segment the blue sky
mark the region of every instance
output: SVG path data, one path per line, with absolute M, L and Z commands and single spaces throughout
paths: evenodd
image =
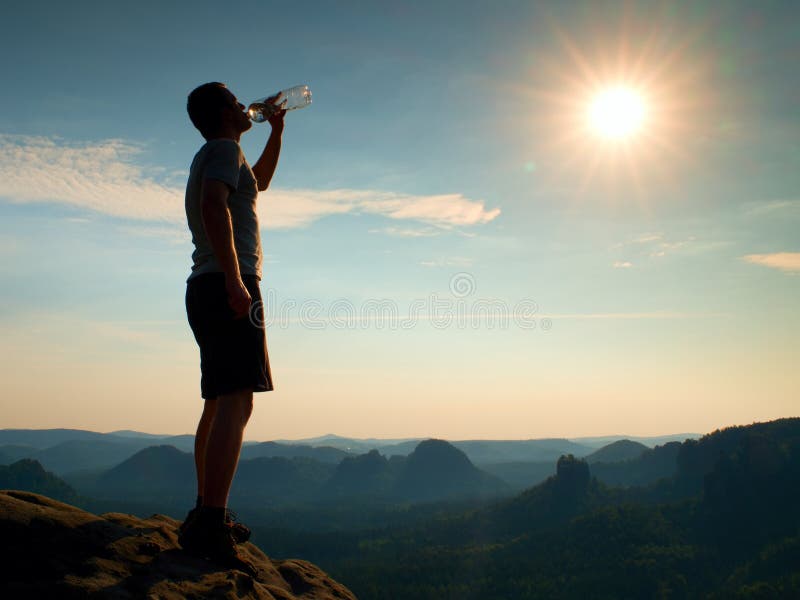
M 796 3 L 523 2 L 343 3 L 307 2 L 300 5 L 244 1 L 224 14 L 218 3 L 50 3 L 11 6 L 0 24 L 3 93 L 0 97 L 0 255 L 2 259 L 0 426 L 132 429 L 168 433 L 191 432 L 200 410 L 198 352 L 185 319 L 183 296 L 192 248 L 183 210 L 183 189 L 190 160 L 203 141 L 184 113 L 186 93 L 203 81 L 224 81 L 243 102 L 304 82 L 314 92 L 313 106 L 287 115 L 280 163 L 270 189 L 258 197 L 265 259 L 261 293 L 283 318 L 267 324 L 276 391 L 259 395 L 247 436 L 252 439 L 303 437 L 328 433 L 377 437 L 514 438 L 697 431 L 797 414 L 800 265 L 800 125 L 795 111 L 800 99 Z M 621 80 L 641 90 L 652 111 L 638 138 L 620 148 L 588 135 L 580 126 L 592 93 Z M 476 314 L 476 323 L 441 325 L 426 317 L 403 329 L 372 315 L 342 327 L 330 319 L 331 307 L 396 307 L 399 316 L 434 298 Z M 255 125 L 241 142 L 253 162 L 266 141 L 269 125 Z M 510 323 L 502 328 L 479 313 L 487 305 L 507 309 Z M 523 327 L 511 313 L 536 305 Z

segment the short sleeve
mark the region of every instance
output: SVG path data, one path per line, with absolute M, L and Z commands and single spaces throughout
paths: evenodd
M 222 140 L 209 149 L 203 171 L 203 178 L 220 180 L 228 185 L 234 190 L 238 189 L 240 169 L 241 165 L 240 161 L 241 151 L 239 145 L 233 140 Z

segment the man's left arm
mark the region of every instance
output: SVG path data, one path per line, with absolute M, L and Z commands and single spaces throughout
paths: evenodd
M 275 171 L 277 164 L 281 148 L 281 138 L 284 127 L 284 116 L 286 111 L 282 110 L 277 112 L 272 116 L 268 120 L 272 128 L 270 136 L 265 147 L 256 163 L 252 166 L 252 170 L 257 182 L 258 191 L 263 191 L 267 189 Z

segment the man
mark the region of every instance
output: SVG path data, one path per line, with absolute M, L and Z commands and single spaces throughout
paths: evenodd
M 239 555 L 235 544 L 249 538 L 249 530 L 232 519 L 227 507 L 228 494 L 237 467 L 245 428 L 253 409 L 253 393 L 273 390 L 264 327 L 263 309 L 259 287 L 263 259 L 256 210 L 257 193 L 267 189 L 274 173 L 280 152 L 285 110 L 280 110 L 268 119 L 272 130 L 262 154 L 251 169 L 243 155 L 239 145 L 240 135 L 252 126 L 243 106 L 222 83 L 212 82 L 200 86 L 190 93 L 187 104 L 190 119 L 206 140 L 192 161 L 186 190 L 185 207 L 194 246 L 192 271 L 187 280 L 186 307 L 189 324 L 200 349 L 201 393 L 205 403 L 195 437 L 195 459 L 198 488 L 197 504 L 188 514 L 180 530 L 179 543 L 188 552 L 254 574 L 254 567 Z

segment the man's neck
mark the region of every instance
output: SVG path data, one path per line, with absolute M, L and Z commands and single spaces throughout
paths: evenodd
M 240 140 L 241 132 L 236 129 L 232 127 L 224 128 L 207 138 L 208 141 L 219 139 L 232 139 L 238 143 Z

